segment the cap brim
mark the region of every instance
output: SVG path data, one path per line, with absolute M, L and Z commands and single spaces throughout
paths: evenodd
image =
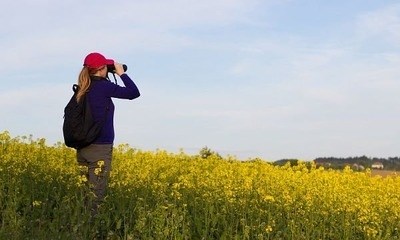
M 114 60 L 110 59 L 106 59 L 106 65 L 113 65 L 114 64 Z

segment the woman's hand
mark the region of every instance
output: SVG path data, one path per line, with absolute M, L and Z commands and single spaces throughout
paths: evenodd
M 115 68 L 115 73 L 119 76 L 120 76 L 125 73 L 124 68 L 123 70 L 123 65 L 119 63 L 115 62 L 114 64 Z

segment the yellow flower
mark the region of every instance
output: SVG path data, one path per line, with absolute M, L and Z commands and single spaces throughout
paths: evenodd
M 104 160 L 99 160 L 97 163 L 97 164 L 100 168 L 104 166 L 105 164 Z
M 264 197 L 264 201 L 266 202 L 270 202 L 268 201 L 273 202 L 275 201 L 275 198 L 273 196 L 269 195 L 265 196 Z
M 88 180 L 86 176 L 84 175 L 80 175 L 78 178 L 78 186 L 82 185 L 82 184 L 87 182 Z
M 35 207 L 37 207 L 41 206 L 42 202 L 37 200 L 33 201 L 32 205 Z
M 94 171 L 95 175 L 99 176 L 98 175 L 102 172 L 102 169 L 100 168 L 95 168 Z
M 88 171 L 88 167 L 87 166 L 79 165 L 78 164 L 78 168 L 80 172 L 87 173 Z

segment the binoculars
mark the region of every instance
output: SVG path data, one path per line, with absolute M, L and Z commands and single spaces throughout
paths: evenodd
M 115 65 L 113 64 L 111 65 L 107 65 L 107 72 L 114 73 L 115 71 Z M 123 64 L 122 64 L 124 71 L 127 71 L 127 65 Z

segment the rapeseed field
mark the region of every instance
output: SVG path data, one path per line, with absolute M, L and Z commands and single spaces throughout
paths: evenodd
M 183 152 L 171 153 L 162 150 L 144 151 L 125 145 L 115 146 L 113 163 L 107 196 L 97 216 L 92 218 L 84 203 L 88 190 L 85 179 L 76 163 L 75 151 L 59 143 L 52 146 L 47 145 L 45 139 L 34 139 L 30 136 L 14 137 L 3 131 L 0 135 L 0 239 L 93 239 L 100 234 L 106 239 L 300 239 L 399 239 L 400 215 L 400 178 L 372 176 L 369 170 L 362 172 L 354 172 L 349 168 L 342 171 L 324 169 L 313 164 L 300 163 L 296 166 L 275 166 L 264 160 L 240 161 L 232 157 L 220 158 L 212 155 L 205 160 L 197 155 L 189 155 Z

